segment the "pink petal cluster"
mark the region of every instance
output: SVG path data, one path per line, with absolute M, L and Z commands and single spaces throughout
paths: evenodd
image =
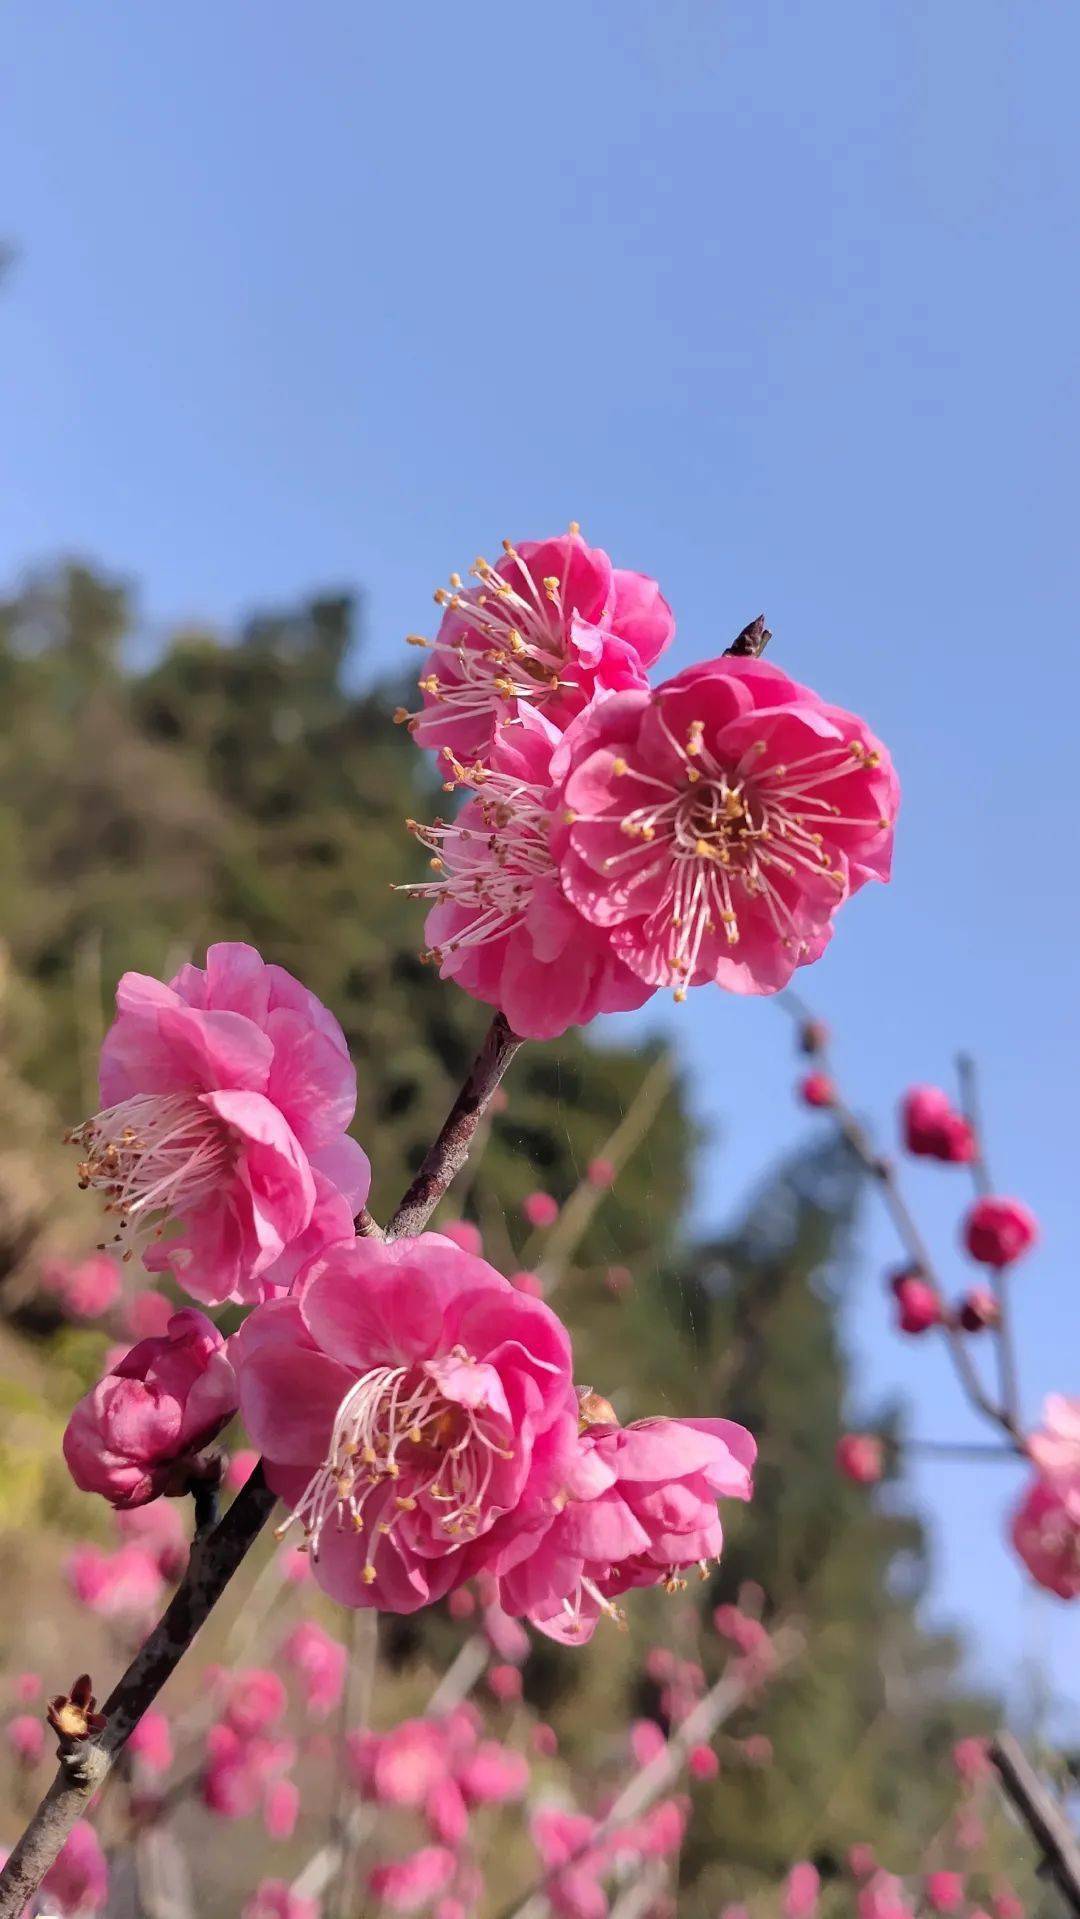
M 320 1905 L 318 1899 L 308 1898 L 295 1892 L 286 1881 L 279 1879 L 264 1879 L 256 1887 L 251 1897 L 242 1908 L 241 1919 L 320 1919 Z
M 799 1861 L 792 1867 L 785 1882 L 782 1904 L 784 1919 L 814 1919 L 818 1906 L 821 1887 L 820 1874 L 810 1861 Z
M 125 974 L 117 989 L 117 1018 L 106 1037 L 101 1058 L 102 1111 L 71 1135 L 83 1150 L 80 1182 L 101 1192 L 126 1256 L 138 1251 L 149 1270 L 170 1272 L 192 1296 L 206 1303 L 264 1298 L 290 1283 L 299 1265 L 323 1244 L 348 1232 L 369 1187 L 368 1159 L 345 1133 L 355 1110 L 356 1081 L 341 1028 L 321 1003 L 281 967 L 265 964 L 251 946 L 227 942 L 209 948 L 205 970 L 186 964 L 168 985 L 141 974 Z
M 541 1632 L 567 1643 L 584 1643 L 601 1615 L 618 1616 L 614 1598 L 634 1587 L 663 1584 L 671 1591 L 680 1589 L 685 1571 L 719 1557 L 723 1534 L 716 1503 L 719 1497 L 749 1499 L 756 1444 L 742 1426 L 722 1419 L 680 1420 L 653 1418 L 624 1427 L 595 1423 L 580 1434 L 574 1458 L 564 1463 L 557 1499 L 543 1501 L 530 1519 L 502 1528 L 505 1538 L 490 1565 L 499 1576 L 502 1605 L 511 1613 L 526 1616 Z
M 1038 1223 L 1030 1210 L 1021 1201 L 995 1196 L 980 1198 L 969 1210 L 964 1223 L 964 1242 L 971 1258 L 997 1269 L 1011 1264 L 1033 1246 L 1038 1237 Z
M 901 1129 L 906 1149 L 913 1155 L 935 1158 L 944 1162 L 969 1163 L 976 1155 L 976 1142 L 970 1123 L 954 1106 L 945 1092 L 933 1086 L 916 1086 L 906 1091 L 901 1106 Z
M 235 1719 L 228 1714 L 209 1727 L 199 1788 L 204 1807 L 228 1821 L 250 1817 L 261 1809 L 270 1836 L 287 1836 L 291 1832 L 300 1800 L 287 1776 L 297 1758 L 295 1742 L 276 1731 L 276 1722 L 259 1724 L 242 1718 Z M 286 1788 L 290 1815 L 280 1824 L 278 1794 L 283 1784 Z
M 603 1881 L 616 1865 L 673 1856 L 681 1847 L 686 1825 L 686 1801 L 671 1799 L 659 1802 L 638 1819 L 602 1834 L 601 1822 L 589 1815 L 543 1806 L 531 1817 L 530 1832 L 545 1871 L 544 1896 L 560 1919 L 603 1919 L 610 1908 Z
M 167 1492 L 187 1491 L 196 1454 L 212 1441 L 234 1415 L 237 1405 L 236 1381 L 223 1338 L 211 1321 L 193 1307 L 172 1316 L 166 1335 L 141 1341 L 76 1405 L 64 1434 L 63 1449 L 71 1475 L 81 1489 L 99 1493 L 117 1507 L 137 1507 Z
M 46 1741 L 45 1725 L 40 1717 L 29 1714 L 17 1714 L 9 1721 L 4 1730 L 4 1736 L 11 1752 L 20 1765 L 31 1768 L 39 1762 L 44 1752 Z
M 143 1548 L 153 1561 L 160 1576 L 166 1582 L 173 1583 L 181 1577 L 186 1566 L 189 1553 L 189 1539 L 181 1509 L 178 1505 L 159 1501 L 146 1506 L 116 1510 L 115 1523 L 122 1538 Z
M 369 1893 L 391 1911 L 406 1914 L 420 1911 L 452 1883 L 457 1869 L 456 1853 L 444 1846 L 428 1845 L 398 1861 L 378 1866 L 370 1872 L 367 1882 Z
M 74 1825 L 57 1858 L 44 1877 L 41 1888 L 56 1901 L 62 1911 L 75 1915 L 96 1913 L 105 1905 L 108 1894 L 108 1866 L 104 1852 L 92 1826 L 85 1820 Z
M 910 1335 L 918 1336 L 941 1324 L 944 1316 L 941 1300 L 934 1286 L 916 1269 L 903 1269 L 892 1276 L 889 1283 L 897 1304 L 897 1322 L 900 1330 Z
M 152 1708 L 146 1711 L 133 1729 L 127 1744 L 128 1752 L 137 1757 L 143 1770 L 154 1777 L 159 1777 L 168 1772 L 172 1765 L 174 1755 L 170 1722 L 164 1713 Z
M 1027 1450 L 1038 1470 L 1012 1520 L 1012 1541 L 1018 1554 L 1036 1583 L 1065 1600 L 1080 1598 L 1080 1401 L 1053 1394 L 1045 1401 L 1043 1426 L 1028 1437 Z
M 325 1719 L 341 1701 L 347 1663 L 346 1647 L 312 1620 L 305 1620 L 296 1625 L 282 1643 L 279 1655 L 284 1665 L 296 1674 L 303 1693 L 307 1712 L 315 1719 Z
M 108 1554 L 93 1544 L 76 1547 L 68 1557 L 65 1570 L 72 1593 L 77 1600 L 102 1617 L 145 1619 L 159 1607 L 165 1584 L 156 1556 L 133 1541 Z
M 317 1581 L 340 1603 L 405 1613 L 433 1602 L 484 1565 L 483 1543 L 498 1520 L 553 1488 L 561 1460 L 572 1448 L 576 1425 L 568 1335 L 549 1307 L 515 1290 L 495 1269 L 435 1234 L 385 1244 L 358 1239 L 341 1242 L 310 1263 L 291 1298 L 257 1307 L 233 1338 L 245 1424 L 265 1455 L 267 1476 L 307 1535 Z
M 958 1912 L 964 1903 L 965 1883 L 962 1875 L 953 1871 L 938 1870 L 927 1875 L 924 1882 L 924 1890 L 927 1904 L 933 1912 L 943 1915 L 950 1915 Z
M 349 1736 L 348 1753 L 353 1776 L 362 1797 L 385 1808 L 402 1807 L 420 1812 L 432 1842 L 459 1850 L 467 1836 L 471 1814 L 477 1807 L 520 1801 L 528 1785 L 529 1769 L 525 1756 L 493 1739 L 480 1737 L 480 1718 L 470 1706 L 460 1706 L 442 1717 L 404 1721 L 386 1734 L 356 1733 Z
M 836 1459 L 839 1470 L 853 1483 L 863 1485 L 874 1484 L 882 1478 L 884 1464 L 882 1441 L 874 1434 L 861 1433 L 842 1435 L 836 1446 Z
M 830 937 L 836 909 L 869 879 L 888 880 L 899 787 L 886 751 L 861 722 L 762 661 L 726 657 L 690 668 L 652 693 L 627 693 L 598 703 L 567 732 L 552 762 L 564 818 L 559 845 L 563 892 L 589 922 L 608 931 L 613 949 L 642 981 L 683 993 L 692 985 L 714 982 L 738 993 L 771 993 L 786 985 L 796 967 L 817 958 Z
M 58 1298 L 65 1312 L 73 1318 L 92 1320 L 101 1317 L 117 1303 L 121 1294 L 121 1279 L 118 1266 L 112 1257 L 103 1253 L 95 1253 L 80 1261 L 49 1260 L 42 1267 L 41 1281 L 44 1288 Z
M 496 567 L 479 558 L 472 569 L 478 585 L 464 589 L 458 576 L 434 596 L 445 612 L 420 686 L 425 704 L 420 714 L 406 717 L 419 745 L 465 758 L 487 757 L 499 733 L 527 710 L 542 712 L 560 731 L 598 692 L 647 686 L 646 670 L 674 637 L 674 618 L 655 581 L 639 574 L 615 568 L 604 551 L 588 547 L 575 526 L 565 535 L 515 546 L 508 542 Z

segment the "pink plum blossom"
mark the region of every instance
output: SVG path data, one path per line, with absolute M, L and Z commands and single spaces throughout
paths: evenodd
M 100 1616 L 143 1618 L 159 1605 L 165 1584 L 155 1557 L 138 1544 L 130 1543 L 109 1554 L 92 1545 L 76 1547 L 65 1564 L 68 1581 L 75 1598 Z
M 281 967 L 265 964 L 252 947 L 227 942 L 209 948 L 205 970 L 186 964 L 168 985 L 142 974 L 126 973 L 117 988 L 117 1016 L 101 1053 L 101 1111 L 71 1136 L 83 1149 L 80 1182 L 101 1192 L 126 1254 L 139 1252 L 149 1270 L 170 1272 L 191 1295 L 206 1303 L 256 1300 L 290 1283 L 299 1263 L 329 1241 L 352 1230 L 352 1219 L 368 1193 L 367 1156 L 345 1135 L 356 1105 L 355 1075 L 339 1025 L 319 1001 Z
M 644 1003 L 653 989 L 635 977 L 614 950 L 606 931 L 584 919 L 564 893 L 552 843 L 559 806 L 552 785 L 552 764 L 560 735 L 538 714 L 527 710 L 513 728 L 500 733 L 487 764 L 467 766 L 455 759 L 447 768 L 446 781 L 473 793 L 452 821 L 426 826 L 410 821 L 410 829 L 431 854 L 437 878 L 404 889 L 432 904 L 425 925 L 426 956 L 474 998 L 500 1009 L 515 1033 L 524 1038 L 551 1039 L 601 1013 L 635 1009 Z
M 912 1907 L 905 1896 L 903 1884 L 898 1878 L 884 1871 L 877 1871 L 860 1889 L 857 1906 L 858 1919 L 914 1919 Z
M 232 1454 L 229 1459 L 224 1473 L 224 1483 L 229 1490 L 238 1491 L 246 1484 L 258 1462 L 258 1454 L 253 1448 L 243 1448 Z
M 15 1683 L 16 1696 L 22 1703 L 30 1703 L 39 1698 L 43 1691 L 43 1681 L 40 1674 L 30 1671 L 23 1671 L 16 1676 Z
M 1037 1584 L 1064 1600 L 1080 1599 L 1080 1478 L 1056 1479 L 1037 1477 L 1032 1482 L 1013 1518 L 1011 1531 L 1013 1545 L 1028 1571 Z
M 954 1107 L 946 1093 L 933 1086 L 914 1086 L 905 1094 L 901 1107 L 901 1128 L 905 1147 L 912 1154 L 954 1163 L 970 1162 L 975 1157 L 976 1143 L 970 1123 Z
M 965 1883 L 962 1874 L 950 1871 L 939 1870 L 927 1874 L 924 1883 L 925 1899 L 933 1912 L 944 1915 L 956 1913 L 964 1903 Z
M 553 1225 L 559 1216 L 559 1206 L 557 1200 L 551 1195 L 541 1189 L 528 1194 L 522 1204 L 522 1211 L 528 1223 L 535 1229 L 547 1228 Z
M 429 1845 L 398 1861 L 376 1867 L 369 1875 L 367 1884 L 372 1896 L 393 1912 L 412 1913 L 420 1910 L 449 1886 L 455 1875 L 457 1861 L 454 1852 L 445 1846 Z
M 674 619 L 654 580 L 613 567 L 605 552 L 588 547 L 575 526 L 567 534 L 514 547 L 505 540 L 503 556 L 494 568 L 482 558 L 472 567 L 478 585 L 464 589 L 458 577 L 434 596 L 445 612 L 420 684 L 425 706 L 410 719 L 410 729 L 421 747 L 451 751 L 460 757 L 487 759 L 500 730 L 526 710 L 541 711 L 560 731 L 596 692 L 647 685 L 646 670 L 674 636 Z
M 635 1721 L 630 1730 L 630 1742 L 633 1759 L 639 1768 L 643 1768 L 665 1748 L 667 1743 L 662 1727 L 653 1719 L 643 1718 Z
M 558 1736 L 554 1728 L 548 1722 L 539 1722 L 532 1728 L 531 1743 L 534 1751 L 542 1758 L 553 1758 L 559 1750 Z
M 516 1291 L 493 1268 L 434 1234 L 387 1243 L 355 1238 L 330 1248 L 308 1266 L 293 1297 L 256 1308 L 233 1339 L 245 1424 L 265 1456 L 267 1477 L 308 1537 L 316 1579 L 340 1603 L 405 1613 L 434 1602 L 484 1565 L 484 1540 L 498 1519 L 548 1491 L 575 1442 L 577 1416 L 568 1335 L 549 1307 Z
M 799 1861 L 791 1868 L 785 1883 L 782 1905 L 784 1919 L 813 1919 L 817 1910 L 821 1887 L 820 1874 L 810 1861 Z
M 866 1485 L 875 1483 L 882 1478 L 884 1460 L 882 1442 L 876 1435 L 864 1433 L 843 1434 L 837 1443 L 836 1454 L 837 1465 L 844 1476 L 856 1484 Z
M 145 1770 L 152 1775 L 164 1775 L 173 1764 L 173 1748 L 170 1724 L 165 1714 L 151 1707 L 142 1716 L 133 1729 L 128 1741 L 127 1751 L 136 1756 Z
M 39 1762 L 44 1752 L 46 1740 L 45 1725 L 39 1717 L 28 1714 L 19 1714 L 12 1718 L 5 1727 L 4 1736 L 11 1752 L 19 1764 L 31 1768 Z
M 1042 1427 L 1028 1435 L 1027 1452 L 1044 1477 L 1053 1482 L 1080 1485 L 1080 1399 L 1054 1393 L 1046 1398 L 1044 1405 Z
M 347 1662 L 347 1648 L 314 1621 L 306 1620 L 297 1624 L 283 1642 L 279 1652 L 283 1663 L 297 1675 L 303 1692 L 306 1709 L 315 1719 L 323 1719 L 335 1709 L 341 1700 Z
M 952 1759 L 957 1775 L 964 1784 L 969 1786 L 992 1775 L 993 1769 L 985 1739 L 970 1735 L 956 1742 L 952 1750 Z
M 483 1245 L 480 1230 L 473 1222 L 460 1219 L 440 1224 L 438 1229 L 444 1238 L 448 1239 L 462 1250 L 475 1256 L 483 1257 Z
M 718 1557 L 723 1543 L 717 1497 L 750 1498 L 755 1443 L 743 1427 L 723 1419 L 675 1420 L 656 1418 L 626 1426 L 594 1425 L 580 1435 L 576 1456 L 565 1466 L 559 1500 L 539 1509 L 531 1527 L 512 1528 L 493 1569 L 500 1574 L 502 1603 L 509 1612 L 524 1615 L 549 1637 L 580 1644 L 590 1637 L 600 1614 L 615 1615 L 614 1597 L 632 1587 L 661 1584 L 677 1591 L 682 1570 Z
M 79 1821 L 73 1827 L 57 1858 L 44 1877 L 41 1888 L 55 1899 L 64 1911 L 80 1915 L 99 1911 L 105 1904 L 108 1894 L 108 1868 L 106 1858 L 93 1827 L 87 1821 Z
M 508 1703 L 521 1699 L 523 1688 L 522 1676 L 516 1666 L 503 1663 L 491 1666 L 486 1675 L 486 1683 L 493 1697 L 501 1703 Z
M 802 1103 L 813 1109 L 830 1109 L 836 1102 L 836 1087 L 831 1078 L 823 1072 L 814 1072 L 804 1077 L 799 1084 L 799 1093 Z
M 256 1887 L 251 1897 L 242 1908 L 241 1919 L 320 1919 L 320 1905 L 318 1900 L 296 1893 L 284 1879 L 264 1879 Z
M 247 1739 L 270 1731 L 281 1722 L 287 1707 L 287 1696 L 284 1684 L 278 1674 L 269 1668 L 253 1668 L 235 1673 L 230 1677 L 224 1712 L 225 1723 L 240 1737 Z
M 613 950 L 642 982 L 684 995 L 689 986 L 713 982 L 737 993 L 772 993 L 786 985 L 796 967 L 817 959 L 830 937 L 836 909 L 869 879 L 888 880 L 899 788 L 886 750 L 853 715 L 830 705 L 763 660 L 726 657 L 690 667 L 654 692 L 630 691 L 600 701 L 573 722 L 551 758 L 551 774 L 558 787 L 555 846 L 565 897 L 598 929 L 609 933 Z
M 968 1333 L 976 1333 L 998 1325 L 1000 1321 L 1000 1304 L 994 1291 L 989 1287 L 970 1288 L 961 1300 L 957 1315 L 961 1328 Z
M 66 1312 L 75 1318 L 91 1320 L 99 1318 L 118 1302 L 121 1292 L 120 1272 L 114 1259 L 103 1253 L 96 1253 L 80 1261 L 50 1260 L 42 1268 L 42 1285 L 58 1296 Z
M 268 1837 L 279 1842 L 289 1839 L 294 1832 L 300 1809 L 300 1792 L 294 1781 L 287 1778 L 280 1778 L 271 1782 L 265 1793 L 263 1805 L 263 1824 Z
M 720 1763 L 714 1750 L 706 1745 L 699 1745 L 692 1748 L 688 1756 L 688 1769 L 692 1777 L 700 1782 L 712 1781 L 719 1775 Z
M 920 1336 L 943 1322 L 943 1311 L 940 1298 L 933 1285 L 916 1273 L 903 1273 L 893 1281 L 892 1288 L 897 1303 L 899 1329 L 909 1335 Z
M 198 1451 L 211 1442 L 234 1415 L 237 1403 L 236 1381 L 223 1338 L 209 1319 L 192 1307 L 172 1316 L 166 1335 L 141 1341 L 75 1407 L 64 1435 L 63 1450 L 72 1477 L 81 1489 L 99 1493 L 117 1507 L 138 1507 L 166 1492 L 187 1491 Z
M 149 1289 L 139 1291 L 126 1305 L 124 1316 L 126 1327 L 133 1338 L 140 1339 L 164 1333 L 175 1309 L 171 1300 L 162 1293 Z
M 996 1268 L 1007 1266 L 1024 1254 L 1038 1239 L 1038 1223 L 1030 1210 L 1019 1200 L 991 1196 L 981 1198 L 970 1208 L 964 1223 L 964 1243 L 973 1259 Z
M 115 1523 L 123 1539 L 140 1546 L 152 1557 L 162 1579 L 170 1583 L 177 1581 L 185 1569 L 189 1554 L 188 1532 L 179 1505 L 162 1499 L 141 1507 L 118 1509 L 115 1514 Z

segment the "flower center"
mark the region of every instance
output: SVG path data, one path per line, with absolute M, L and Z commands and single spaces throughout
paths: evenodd
M 536 580 L 512 542 L 503 540 L 504 554 L 514 563 L 515 580 L 507 579 L 481 556 L 470 569 L 481 585 L 463 594 L 460 574 L 450 575 L 450 591 L 439 587 L 434 596 L 436 603 L 467 621 L 455 642 L 431 641 L 420 635 L 408 635 L 409 642 L 438 654 L 440 669 L 421 678 L 419 687 L 445 713 L 433 717 L 430 705 L 415 713 L 399 707 L 394 720 L 414 727 L 422 716 L 429 728 L 465 719 L 489 720 L 494 702 L 524 699 L 540 707 L 573 682 L 564 677 L 567 660 L 567 616 L 562 599 L 562 582 L 555 575 Z
M 213 1194 L 234 1162 L 235 1146 L 228 1127 L 192 1093 L 172 1095 L 138 1095 L 101 1112 L 68 1134 L 68 1140 L 81 1148 L 85 1155 L 78 1168 L 79 1185 L 85 1190 L 92 1188 L 105 1195 L 105 1210 L 118 1224 L 112 1244 L 124 1246 L 123 1259 L 128 1261 L 162 1233 L 168 1221 L 184 1217 Z
M 409 1515 L 419 1512 L 440 1533 L 446 1550 L 454 1551 L 474 1537 L 494 1514 L 486 1501 L 497 1459 L 513 1459 L 513 1451 L 505 1445 L 504 1422 L 487 1409 L 449 1401 L 423 1366 L 375 1367 L 355 1381 L 338 1406 L 326 1454 L 291 1515 L 277 1531 L 280 1538 L 294 1522 L 303 1527 L 306 1548 L 317 1558 L 324 1529 L 332 1521 L 338 1531 L 368 1532 L 369 1542 L 363 1572 L 364 1583 L 371 1584 L 378 1577 L 374 1561 L 379 1543 Z M 450 1356 L 472 1364 L 471 1356 L 460 1346 Z M 375 1524 L 368 1526 L 368 1502 L 375 1506 Z
M 889 824 L 884 819 L 848 816 L 819 789 L 878 763 L 859 741 L 833 744 L 791 765 L 760 765 L 768 742 L 755 741 L 733 766 L 723 767 L 704 743 L 704 722 L 690 723 L 684 744 L 663 728 L 682 765 L 682 773 L 663 779 L 616 757 L 612 771 L 643 796 L 620 817 L 620 831 L 634 843 L 629 851 L 607 859 L 605 870 L 631 868 L 637 882 L 660 876 L 664 881 L 660 898 L 646 918 L 647 931 L 666 945 L 668 965 L 680 982 L 674 997 L 685 999 L 685 981 L 695 972 L 705 939 L 721 930 L 730 947 L 740 940 L 740 918 L 754 902 L 762 904 L 782 945 L 805 950 L 806 940 L 791 907 L 792 892 L 827 887 L 842 895 L 847 885 L 825 844 L 828 828 L 853 825 L 872 832 Z
M 463 921 L 443 947 L 427 949 L 423 957 L 439 965 L 447 955 L 504 938 L 524 915 L 540 882 L 555 871 L 549 843 L 551 820 L 545 788 L 479 765 L 466 767 L 443 748 L 451 785 L 466 785 L 479 795 L 454 822 L 437 821 L 430 826 L 409 819 L 408 828 L 433 855 L 429 865 L 440 876 L 433 881 L 403 886 L 399 890 L 433 904 L 452 903 L 463 909 Z

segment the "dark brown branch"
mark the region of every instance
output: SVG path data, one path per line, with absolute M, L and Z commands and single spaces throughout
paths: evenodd
M 1002 1732 L 990 1743 L 989 1754 L 999 1774 L 1004 1791 L 1041 1850 L 1046 1869 L 1074 1914 L 1080 1915 L 1080 1845 L 1073 1829 L 1054 1796 L 1044 1784 L 1019 1744 L 1009 1732 Z
M 514 1055 L 523 1043 L 512 1031 L 501 1013 L 495 1014 L 477 1058 L 435 1142 L 428 1151 L 403 1200 L 388 1223 L 385 1236 L 389 1240 L 419 1234 L 467 1158 L 472 1140 L 488 1105 Z
M 272 1512 L 277 1498 L 267 1487 L 259 1465 L 219 1523 L 194 1543 L 187 1570 L 170 1604 L 105 1703 L 106 1726 L 98 1739 L 81 1742 L 75 1753 L 61 1758 L 58 1774 L 0 1873 L 0 1919 L 18 1919 L 96 1791 L 102 1786 L 130 1734 L 182 1658 Z M 470 1145 L 490 1099 L 521 1042 L 497 1013 L 465 1083 L 445 1123 L 388 1227 L 386 1238 L 419 1232 L 468 1156 Z M 362 1213 L 357 1230 L 365 1236 L 381 1237 L 376 1223 Z

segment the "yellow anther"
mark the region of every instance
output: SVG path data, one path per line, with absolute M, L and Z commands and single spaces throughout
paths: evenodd
M 420 1426 L 414 1423 L 408 1430 L 407 1437 L 413 1444 L 420 1444 L 422 1441 L 422 1432 Z
M 366 1585 L 370 1585 L 374 1583 L 377 1577 L 376 1571 L 373 1564 L 369 1563 L 364 1566 L 362 1575 L 363 1581 Z
M 563 817 L 565 823 L 571 825 L 575 823 L 578 817 L 572 809 L 568 808 L 564 810 Z
M 449 602 L 450 596 L 445 588 L 439 587 L 434 592 L 433 596 L 435 603 L 441 606 L 446 606 Z
M 581 530 L 579 521 L 573 520 L 569 523 L 568 531 L 571 536 L 578 536 Z
M 411 1496 L 396 1496 L 395 1501 L 396 1507 L 400 1510 L 410 1512 L 416 1510 L 417 1504 L 417 1500 Z
M 452 588 L 456 591 L 462 587 L 462 577 L 459 572 L 453 571 L 449 576 L 449 581 Z
M 544 576 L 542 583 L 546 596 L 552 601 L 556 600 L 559 592 L 560 582 L 557 576 Z
M 675 1002 L 681 1004 L 685 1002 L 687 997 L 687 989 L 681 985 L 675 989 L 673 996 Z
M 624 775 L 629 771 L 628 762 L 622 756 L 616 756 L 612 758 L 611 767 L 611 771 L 614 776 L 619 777 Z
M 351 1515 L 351 1521 L 353 1529 L 356 1533 L 361 1533 L 364 1529 L 364 1520 L 362 1515 L 358 1512 Z

